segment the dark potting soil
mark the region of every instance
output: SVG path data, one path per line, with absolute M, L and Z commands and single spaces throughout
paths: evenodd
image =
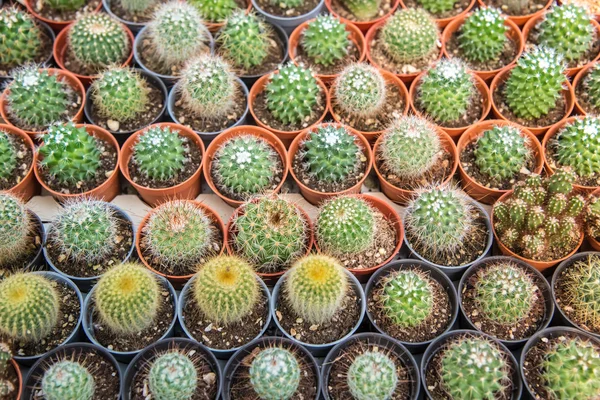
M 364 21 L 359 19 L 351 12 L 350 12 L 340 0 L 331 0 L 331 10 L 341 17 L 348 20 L 358 22 L 362 22 L 371 21 L 380 18 L 389 13 L 394 4 L 398 1 L 396 0 L 382 0 L 380 4 L 378 14 L 374 18 Z
M 264 11 L 269 14 L 276 16 L 287 18 L 291 18 L 301 16 L 315 9 L 319 3 L 319 0 L 310 0 L 302 1 L 300 6 L 293 8 L 284 8 L 270 0 L 256 0 L 256 4 Z
M 485 0 L 484 3 L 489 6 L 496 8 L 501 9 L 503 13 L 513 16 L 524 16 L 533 14 L 543 9 L 548 2 L 548 0 L 529 0 L 526 6 L 522 9 L 517 12 L 511 11 L 506 4 L 508 0 Z
M 594 38 L 592 45 L 584 55 L 582 55 L 580 59 L 571 61 L 567 64 L 568 68 L 573 68 L 582 67 L 587 64 L 593 61 L 598 55 L 600 51 L 600 32 L 595 31 Z M 536 47 L 539 43 L 539 36 L 540 32 L 538 28 L 539 25 L 535 25 L 529 33 L 528 38 L 525 38 L 527 41 L 525 45 L 525 52 L 529 51 Z
M 179 174 L 172 178 L 167 180 L 162 180 L 152 179 L 143 174 L 140 170 L 133 156 L 130 159 L 128 163 L 128 170 L 132 181 L 141 186 L 155 189 L 162 188 L 169 188 L 185 182 L 196 173 L 200 167 L 202 159 L 202 154 L 200 149 L 194 141 L 186 137 L 182 137 L 184 141 L 183 145 L 185 152 L 189 157 L 189 162 L 185 162 L 184 169 Z
M 340 122 L 360 131 L 367 132 L 384 131 L 393 120 L 403 115 L 407 99 L 405 99 L 398 86 L 394 84 L 386 84 L 386 99 L 379 113 L 368 117 L 364 117 L 349 115 L 337 105 L 335 94 L 333 92 L 331 101 L 332 107 L 332 113 Z
M 165 2 L 162 0 L 157 1 L 155 4 L 141 14 L 136 14 L 129 11 L 123 8 L 121 1 L 115 0 L 109 0 L 108 3 L 111 12 L 119 18 L 125 21 L 135 23 L 145 23 L 151 20 L 154 12 L 158 7 Z
M 72 51 L 68 45 L 64 53 L 64 57 L 63 62 L 66 69 L 71 72 L 77 74 L 84 76 L 93 76 L 99 74 L 107 68 L 106 66 L 98 65 L 94 65 L 90 66 L 81 64 L 75 57 Z M 124 63 L 127 59 L 129 55 L 132 43 L 128 43 L 128 49 L 125 56 L 120 60 L 114 63 L 120 65 Z
M 435 13 L 430 14 L 436 19 L 443 19 L 455 17 L 464 11 L 468 8 L 470 4 L 470 0 L 458 0 L 454 5 L 453 9 L 447 11 Z M 408 8 L 419 8 L 421 4 L 417 1 L 413 0 L 403 0 L 404 5 Z
M 221 326 L 207 318 L 200 310 L 194 297 L 189 295 L 184 299 L 185 303 L 183 307 L 183 321 L 192 338 L 210 348 L 217 349 L 232 349 L 245 345 L 258 337 L 265 324 L 268 317 L 269 309 L 267 299 L 261 291 L 261 295 L 254 309 L 240 321 Z
M 219 132 L 232 126 L 241 119 L 247 108 L 247 100 L 244 92 L 239 83 L 235 81 L 236 88 L 234 96 L 234 105 L 232 110 L 225 116 L 217 119 L 213 119 L 207 118 L 203 115 L 190 110 L 180 96 L 175 97 L 173 113 L 179 123 L 190 128 L 195 131 L 200 132 Z
M 40 340 L 29 342 L 23 342 L 15 341 L 13 344 L 13 354 L 17 356 L 33 356 L 43 354 L 63 344 L 73 332 L 77 325 L 81 311 L 79 299 L 75 290 L 70 287 L 65 283 L 52 280 L 52 285 L 57 291 L 60 305 L 58 322 L 49 334 Z
M 589 114 L 597 115 L 600 114 L 600 108 L 593 106 L 590 102 L 589 96 L 588 92 L 584 88 L 583 83 L 587 77 L 589 72 L 585 72 L 575 88 L 575 93 L 579 104 L 583 110 Z
M 61 22 L 65 22 L 72 21 L 84 14 L 93 12 L 97 9 L 101 2 L 101 0 L 91 0 L 87 1 L 84 7 L 74 11 L 61 11 L 55 10 L 50 7 L 42 0 L 31 1 L 31 5 L 34 11 L 44 18 L 54 21 Z
M 125 259 L 131 248 L 133 239 L 132 223 L 116 214 L 118 219 L 117 234 L 111 239 L 114 249 L 113 253 L 100 262 L 92 263 L 85 260 L 76 260 L 61 251 L 60 246 L 54 244 L 51 239 L 47 241 L 46 248 L 49 259 L 57 269 L 70 276 L 81 277 L 93 277 L 101 275 L 113 266 L 122 263 Z M 51 238 L 55 233 L 52 227 L 47 235 Z
M 267 55 L 264 60 L 260 64 L 248 69 L 238 66 L 232 64 L 232 68 L 236 75 L 240 77 L 249 76 L 259 76 L 267 74 L 277 69 L 282 62 L 286 55 L 284 52 L 285 47 L 281 40 L 272 27 L 270 27 L 270 35 L 269 42 L 270 46 L 267 51 Z M 222 56 L 218 40 L 215 45 L 215 49 L 214 53 Z
M 328 382 L 323 382 L 327 387 L 328 393 L 331 400 L 355 400 L 348 387 L 347 380 L 348 372 L 354 360 L 359 356 L 369 352 L 378 352 L 387 355 L 394 363 L 396 367 L 396 372 L 398 380 L 397 385 L 392 395 L 388 400 L 406 400 L 411 399 L 411 377 L 407 368 L 402 360 L 401 355 L 396 353 L 393 349 L 384 348 L 377 344 L 373 344 L 363 341 L 358 341 L 346 347 L 343 350 L 336 359 L 332 360 L 331 365 Z
M 559 162 L 556 155 L 558 147 L 558 142 L 557 137 L 555 134 L 547 143 L 545 151 L 547 162 L 554 171 L 563 166 L 563 164 Z M 600 186 L 600 174 L 596 173 L 589 176 L 581 176 L 577 175 L 575 183 L 582 186 L 586 186 L 593 187 Z
M 41 43 L 38 54 L 30 61 L 36 64 L 45 62 L 51 57 L 53 48 L 53 44 L 52 40 L 49 36 L 45 28 L 39 25 L 40 33 Z M 19 67 L 20 65 L 12 63 L 14 64 L 0 64 L 0 76 L 8 76 L 13 68 Z
M 336 60 L 332 65 L 323 65 L 316 62 L 313 58 L 309 57 L 302 45 L 302 38 L 296 49 L 296 54 L 294 58 L 294 61 L 299 64 L 303 64 L 311 68 L 315 73 L 323 75 L 334 75 L 339 73 L 348 65 L 358 61 L 360 58 L 360 52 L 354 41 L 351 41 L 346 56 L 340 60 Z
M 0 400 L 20 400 L 15 397 L 19 389 L 19 381 L 18 376 L 14 367 L 12 364 L 9 364 L 6 370 L 5 374 L 2 378 L 10 383 L 14 389 L 10 394 L 4 395 L 0 395 Z
M 498 58 L 483 62 L 472 60 L 467 60 L 464 56 L 462 51 L 460 48 L 458 39 L 460 34 L 459 32 L 455 32 L 446 43 L 446 51 L 454 57 L 459 58 L 465 61 L 471 70 L 478 71 L 492 71 L 500 69 L 510 64 L 516 58 L 518 51 L 518 46 L 516 42 L 510 38 L 506 41 L 502 52 Z
M 33 225 L 33 229 L 28 239 L 29 244 L 28 244 L 26 249 L 20 257 L 8 265 L 0 265 L 0 279 L 10 273 L 19 271 L 25 269 L 33 260 L 42 246 L 42 227 L 38 223 L 37 219 L 33 217 L 30 212 L 30 217 Z
M 304 129 L 317 122 L 325 112 L 327 105 L 325 92 L 321 89 L 318 95 L 317 102 L 312 111 L 312 115 L 305 118 L 305 120 L 300 123 L 282 123 L 272 115 L 267 106 L 266 99 L 266 94 L 264 90 L 255 97 L 253 106 L 254 112 L 258 120 L 259 120 L 264 124 L 274 129 L 284 131 L 295 131 Z
M 18 136 L 11 134 L 7 135 L 9 141 L 15 149 L 17 164 L 15 169 L 8 178 L 0 178 L 0 190 L 7 190 L 12 188 L 22 181 L 27 175 L 31 168 L 33 160 L 33 152 L 25 140 Z
M 386 314 L 382 300 L 384 292 L 385 277 L 380 278 L 373 288 L 367 300 L 367 307 L 372 316 L 375 323 L 388 335 L 403 342 L 418 343 L 431 340 L 442 334 L 448 327 L 451 322 L 453 309 L 447 292 L 439 282 L 427 274 L 427 279 L 432 289 L 433 307 L 430 316 L 420 324 L 414 327 L 402 327 L 398 325 Z M 404 270 L 418 270 L 417 266 L 410 266 Z

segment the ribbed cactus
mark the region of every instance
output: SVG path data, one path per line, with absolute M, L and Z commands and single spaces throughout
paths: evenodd
M 337 61 L 341 60 L 348 55 L 349 48 L 352 44 L 349 38 L 349 33 L 346 29 L 346 24 L 342 23 L 338 18 L 330 15 L 319 15 L 316 19 L 309 23 L 303 33 L 301 41 L 301 45 L 308 56 L 315 63 L 327 66 L 333 64 Z
M 0 9 L 0 65 L 6 68 L 13 68 L 29 62 L 33 62 L 38 60 L 42 51 L 42 31 L 30 14 L 15 7 L 5 7 Z
M 42 378 L 41 387 L 45 400 L 92 400 L 95 392 L 95 383 L 94 378 L 86 366 L 77 361 L 64 359 L 49 366 Z
M 91 96 L 92 101 L 95 108 L 102 117 L 121 122 L 129 121 L 135 118 L 148 109 L 150 100 L 149 97 L 150 88 L 147 81 L 137 72 L 129 68 L 117 67 L 111 67 L 92 83 Z
M 152 362 L 148 375 L 148 388 L 153 400 L 191 400 L 195 394 L 198 384 L 198 380 L 203 378 L 198 376 L 197 370 L 193 360 L 188 356 L 177 351 L 170 351 L 160 355 Z
M 417 0 L 417 3 L 427 11 L 433 14 L 443 13 L 449 11 L 453 9 L 458 0 Z
M 349 290 L 349 281 L 344 268 L 336 259 L 323 255 L 308 255 L 296 261 L 290 270 L 284 284 L 284 291 L 287 301 L 298 316 L 313 324 L 319 324 L 329 320 L 338 312 Z
M 489 178 L 497 180 L 512 179 L 522 170 L 527 166 L 528 161 L 533 158 L 533 153 L 530 146 L 530 141 L 528 137 L 517 128 L 512 126 L 496 126 L 484 132 L 476 141 L 473 153 L 475 158 L 475 164 L 481 173 Z
M 300 382 L 302 369 L 301 365 L 293 351 L 280 347 L 271 347 L 260 350 L 253 359 L 249 369 L 250 385 L 261 400 L 287 400 L 292 398 L 298 388 Z
M 505 48 L 506 44 L 509 40 L 506 34 L 509 28 L 505 23 L 506 17 L 497 9 L 488 7 L 486 8 L 479 8 L 466 18 L 459 30 L 458 39 L 458 44 L 462 55 L 466 60 L 474 62 L 486 62 L 499 59 Z
M 32 273 L 16 273 L 0 282 L 0 332 L 8 337 L 25 342 L 38 341 L 48 335 L 57 324 L 60 310 L 60 299 L 54 282 L 44 276 Z
M 379 13 L 380 7 L 382 0 L 342 0 L 342 4 L 355 16 L 358 21 L 366 21 L 374 19 Z
M 234 0 L 191 0 L 190 2 L 198 11 L 204 20 L 214 23 L 219 23 L 227 20 L 235 11 L 239 9 L 237 2 Z
M 336 79 L 333 85 L 333 92 L 335 96 L 335 104 L 346 113 L 350 115 L 364 117 L 375 115 L 381 109 L 385 102 L 386 98 L 386 86 L 385 81 L 380 71 L 373 67 L 365 63 L 358 63 L 347 66 Z
M 382 289 L 381 301 L 384 313 L 395 325 L 404 329 L 418 326 L 432 316 L 434 301 L 433 288 L 431 284 L 431 280 L 426 273 L 416 269 L 394 271 L 384 278 Z
M 261 291 L 257 276 L 250 264 L 237 256 L 218 256 L 202 265 L 195 277 L 192 290 L 194 299 L 200 311 L 212 322 L 224 325 L 239 321 L 250 314 L 259 300 Z
M 53 10 L 64 12 L 67 11 L 74 11 L 78 10 L 82 8 L 86 5 L 86 0 L 45 0 L 43 4 Z
M 409 63 L 424 59 L 431 56 L 439 51 L 437 44 L 440 34 L 439 30 L 435 22 L 427 12 L 421 9 L 411 9 L 400 9 L 386 21 L 381 30 L 381 38 L 383 48 L 388 56 L 398 63 Z
M 600 64 L 595 64 L 589 71 L 582 80 L 581 83 L 583 91 L 587 94 L 590 105 L 596 110 L 600 110 Z
M 8 180 L 12 177 L 14 172 L 18 165 L 18 149 L 15 144 L 13 140 L 13 136 L 7 132 L 0 130 L 0 181 L 4 181 Z
M 296 205 L 282 198 L 275 196 L 265 196 L 252 200 L 244 204 L 242 213 L 234 218 L 232 228 L 236 232 L 231 239 L 237 254 L 246 259 L 260 272 L 269 272 L 286 269 L 299 257 L 307 251 L 306 244 L 309 233 L 306 220 Z
M 112 332 L 123 335 L 130 335 L 138 333 L 152 325 L 159 311 L 161 288 L 155 275 L 143 266 L 135 263 L 123 263 L 112 268 L 101 277 L 94 289 L 94 294 L 95 307 L 101 322 L 105 324 Z
M 7 193 L 0 193 L 0 266 L 7 268 L 11 267 L 11 263 L 13 263 L 27 252 L 30 241 L 30 236 L 33 229 L 32 220 L 24 204 L 19 198 Z
M 130 13 L 136 15 L 146 15 L 147 11 L 157 4 L 158 0 L 118 0 L 121 7 Z
M 319 103 L 322 90 L 311 70 L 290 63 L 280 68 L 278 72 L 272 74 L 270 79 L 265 88 L 266 105 L 272 116 L 278 121 L 286 125 L 293 124 L 297 124 L 305 121 L 314 116 L 315 108 Z
M 587 116 L 576 119 L 572 122 L 565 125 L 550 142 L 550 146 L 554 151 L 554 157 L 558 165 L 572 168 L 573 171 L 580 177 L 593 177 L 600 173 L 600 119 L 594 116 Z
M 152 126 L 139 136 L 137 141 L 134 145 L 132 158 L 142 174 L 151 179 L 159 181 L 163 181 L 175 178 L 184 170 L 186 163 L 189 163 L 189 156 L 185 145 L 190 139 L 178 134 L 180 132 L 167 126 L 163 127 L 159 126 Z
M 348 370 L 346 379 L 347 385 L 354 399 L 359 400 L 384 400 L 392 398 L 398 383 L 397 367 L 392 359 L 381 351 L 368 351 L 356 357 L 352 362 Z

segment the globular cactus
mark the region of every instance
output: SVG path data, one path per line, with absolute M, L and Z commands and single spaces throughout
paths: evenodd
M 200 311 L 212 322 L 224 325 L 240 321 L 251 313 L 259 300 L 261 291 L 257 276 L 250 264 L 237 256 L 218 256 L 203 264 L 196 275 L 193 285 L 193 297 Z
M 239 8 L 237 2 L 234 0 L 191 0 L 190 4 L 196 8 L 204 20 L 214 23 L 220 23 L 229 19 Z
M 462 56 L 469 61 L 482 63 L 499 59 L 504 50 L 506 45 L 509 40 L 506 34 L 509 28 L 505 23 L 506 18 L 498 9 L 487 7 L 477 9 L 467 18 L 459 29 L 458 36 L 458 43 Z
M 276 196 L 264 196 L 255 200 L 251 200 L 243 205 L 243 212 L 234 218 L 232 226 L 236 232 L 232 239 L 237 254 L 250 262 L 259 272 L 270 272 L 289 267 L 295 260 L 306 252 L 306 243 L 309 234 L 306 221 L 296 205 Z
M 74 11 L 78 10 L 82 8 L 86 5 L 86 0 L 44 0 L 43 5 L 49 7 L 50 9 L 62 12 L 69 11 Z
M 272 74 L 270 79 L 265 88 L 265 95 L 267 108 L 273 117 L 278 121 L 286 125 L 293 124 L 298 124 L 303 122 L 314 116 L 315 108 L 319 103 L 322 90 L 311 70 L 290 63 L 280 68 L 278 72 Z
M 516 127 L 510 126 L 495 126 L 490 129 L 485 131 L 476 141 L 474 150 L 475 164 L 481 173 L 486 176 L 495 180 L 511 179 L 527 166 L 528 163 L 534 156 L 530 146 L 530 139 Z
M 303 32 L 301 43 L 302 48 L 310 59 L 315 63 L 327 66 L 332 65 L 336 62 L 343 59 L 348 55 L 349 48 L 352 44 L 349 38 L 349 33 L 346 29 L 346 25 L 337 18 L 330 15 L 319 15 L 314 21 L 310 22 Z
M 122 335 L 132 335 L 138 333 L 152 325 L 159 311 L 161 288 L 155 275 L 142 265 L 134 263 L 123 263 L 112 268 L 101 277 L 94 289 L 94 297 L 95 305 L 100 321 L 106 325 L 112 332 Z
M 366 21 L 374 19 L 379 13 L 380 7 L 382 0 L 342 0 L 342 4 L 349 10 L 358 21 Z
M 585 210 L 585 226 L 586 232 L 591 238 L 596 238 L 600 237 L 600 199 L 596 196 L 590 196 L 588 203 Z
M 0 332 L 13 339 L 28 342 L 38 341 L 51 333 L 58 321 L 60 309 L 60 302 L 59 295 L 54 282 L 41 275 L 30 273 L 15 273 L 0 282 Z
M 537 47 L 523 55 L 518 61 L 516 65 L 510 72 L 504 88 L 504 99 L 508 107 L 517 117 L 529 120 L 537 119 L 548 114 L 556 105 L 562 93 L 566 80 L 563 56 L 552 49 L 543 47 Z
M 6 268 L 11 266 L 10 264 L 14 262 L 27 252 L 30 241 L 30 236 L 33 229 L 32 220 L 23 202 L 18 198 L 8 193 L 0 193 L 0 266 Z
M 124 122 L 132 120 L 147 110 L 150 101 L 149 98 L 150 87 L 147 81 L 137 72 L 129 68 L 117 67 L 111 67 L 92 83 L 91 96 L 92 101 L 95 108 L 102 117 L 120 122 Z
M 94 378 L 86 366 L 77 361 L 64 359 L 49 366 L 42 378 L 41 389 L 46 400 L 92 400 L 95 392 L 95 383 Z
M 85 181 L 95 176 L 101 164 L 101 155 L 104 144 L 99 139 L 89 134 L 84 126 L 78 127 L 71 122 L 64 125 L 51 125 L 43 136 L 43 143 L 37 150 L 42 157 L 39 162 L 41 167 L 47 169 L 48 173 L 62 184 L 77 184 Z
M 0 10 L 0 65 L 6 68 L 13 68 L 29 62 L 34 62 L 39 59 L 42 52 L 42 32 L 32 16 L 26 12 L 22 11 L 15 7 L 5 7 Z
M 142 174 L 151 179 L 158 181 L 165 181 L 177 177 L 184 169 L 186 165 L 190 160 L 186 145 L 190 139 L 178 134 L 180 132 L 167 126 L 163 127 L 159 126 L 152 126 L 139 136 L 137 141 L 134 145 L 132 158 Z
M 290 270 L 284 284 L 284 291 L 287 302 L 298 316 L 313 324 L 321 324 L 331 319 L 339 310 L 350 288 L 349 279 L 343 266 L 334 258 L 323 255 L 308 255 L 296 261 Z
M 261 350 L 254 358 L 251 363 L 249 370 L 250 385 L 261 400 L 287 400 L 292 398 L 299 386 L 301 377 L 302 369 L 296 355 L 293 351 L 280 347 L 270 347 Z
M 554 151 L 554 158 L 559 166 L 570 167 L 580 177 L 593 177 L 600 172 L 600 119 L 593 116 L 588 116 L 579 118 L 561 128 L 550 143 L 549 145 Z
M 385 103 L 386 97 L 386 83 L 380 71 L 373 67 L 365 63 L 358 63 L 347 66 L 336 79 L 333 85 L 333 91 L 335 95 L 335 102 L 338 107 L 346 113 L 353 116 L 366 117 L 376 115 L 381 109 Z
M 453 9 L 458 0 L 417 0 L 417 3 L 427 11 L 433 14 L 437 14 L 442 13 L 449 11 Z
M 357 356 L 352 362 L 348 370 L 346 380 L 347 385 L 354 399 L 359 400 L 384 400 L 392 398 L 398 384 L 399 380 L 394 361 L 387 355 L 379 351 L 369 351 Z
M 473 102 L 477 90 L 473 76 L 468 70 L 465 64 L 457 58 L 453 58 L 448 60 L 442 60 L 428 70 L 421 79 L 416 100 L 417 104 L 422 108 L 425 113 L 436 121 L 442 123 L 446 123 L 459 120 L 466 115 L 467 111 Z
M 170 351 L 160 355 L 152 362 L 148 375 L 148 389 L 153 399 L 158 400 L 191 400 L 195 394 L 198 384 L 199 377 L 193 360 L 188 356 L 177 351 Z
M 333 255 L 356 254 L 365 250 L 371 246 L 375 239 L 376 231 L 376 225 L 375 212 L 371 205 L 365 200 L 357 197 L 346 197 L 342 196 L 329 200 L 322 205 L 318 214 L 315 229 L 316 239 L 322 251 Z
M 132 14 L 141 16 L 146 15 L 147 11 L 149 10 L 157 4 L 157 0 L 118 0 L 118 1 L 122 8 Z
M 0 130 L 0 181 L 6 181 L 12 178 L 19 161 L 19 156 L 18 152 L 19 150 L 13 140 L 13 136 L 4 130 Z
M 439 51 L 438 45 L 438 41 L 440 34 L 439 29 L 430 15 L 422 9 L 400 9 L 386 21 L 381 30 L 382 47 L 388 56 L 398 63 L 410 63 L 428 58 Z
M 590 105 L 596 110 L 600 110 L 600 64 L 595 64 L 584 77 L 581 82 L 583 92 L 587 94 Z
M 381 302 L 384 313 L 395 325 L 404 329 L 418 326 L 432 316 L 434 303 L 434 293 L 430 278 L 423 272 L 416 269 L 402 270 L 395 271 L 384 278 L 382 287 Z

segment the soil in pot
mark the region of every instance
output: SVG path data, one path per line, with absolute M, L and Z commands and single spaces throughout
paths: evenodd
M 436 19 L 445 19 L 454 17 L 468 9 L 471 2 L 470 0 L 460 0 L 456 2 L 451 10 L 435 13 L 430 14 Z M 415 0 L 403 0 L 404 5 L 408 8 L 417 8 L 421 7 L 420 2 Z
M 166 1 L 162 0 L 159 0 L 152 6 L 143 12 L 139 14 L 130 12 L 123 7 L 120 0 L 109 0 L 108 3 L 111 12 L 116 16 L 122 20 L 133 23 L 141 24 L 146 23 L 151 20 L 155 10 L 163 3 Z
M 43 1 L 28 0 L 33 11 L 45 19 L 58 22 L 69 22 L 75 20 L 80 16 L 86 13 L 94 12 L 100 6 L 101 0 L 88 0 L 84 6 L 76 10 L 57 10 L 52 8 Z
M 279 3 L 269 0 L 256 0 L 256 4 L 265 12 L 272 15 L 285 18 L 291 18 L 300 16 L 304 15 L 313 10 L 317 7 L 321 0 L 310 0 L 302 1 L 298 7 L 289 8 L 285 7 L 281 7 L 281 3 Z
M 6 137 L 14 149 L 17 159 L 17 166 L 10 176 L 5 179 L 0 177 L 0 190 L 8 190 L 12 188 L 22 181 L 27 175 L 31 168 L 33 160 L 33 154 L 32 150 L 26 141 L 18 135 L 7 133 Z M 1 135 L 1 128 L 0 133 Z
M 588 74 L 593 70 L 589 69 L 584 72 L 576 87 L 574 89 L 577 100 L 582 108 L 589 114 L 597 115 L 600 114 L 600 109 L 595 107 L 590 101 L 587 89 L 586 91 L 583 83 L 585 82 Z
M 40 250 L 42 243 L 43 234 L 42 231 L 43 227 L 38 224 L 38 219 L 30 212 L 30 220 L 32 225 L 32 229 L 28 241 L 29 245 L 27 247 L 26 251 L 22 254 L 16 260 L 11 262 L 10 265 L 0 265 L 0 278 L 1 278 L 9 273 L 20 271 L 27 267 L 34 259 Z
M 526 2 L 524 7 L 518 10 L 511 9 L 505 4 L 510 2 L 506 0 L 484 0 L 485 4 L 490 7 L 498 8 L 505 14 L 512 16 L 524 16 L 533 14 L 541 10 L 545 7 L 548 2 L 547 0 L 530 0 Z M 519 3 L 523 3 L 521 0 Z
M 282 131 L 296 131 L 304 129 L 316 123 L 322 116 L 327 106 L 326 94 L 322 87 L 320 87 L 316 105 L 313 108 L 311 116 L 299 123 L 291 123 L 287 124 L 281 122 L 271 114 L 267 106 L 266 91 L 264 90 L 259 93 L 254 100 L 253 105 L 254 115 L 264 124 L 270 127 L 270 128 Z
M 347 9 L 341 0 L 331 0 L 331 10 L 341 17 L 350 21 L 359 22 L 366 22 L 366 20 L 362 20 L 357 18 L 354 14 Z M 379 9 L 378 14 L 374 17 L 368 20 L 372 21 L 383 17 L 390 12 L 395 3 L 395 0 L 382 0 Z
M 370 56 L 374 63 L 380 68 L 395 74 L 414 74 L 425 70 L 430 66 L 438 59 L 440 54 L 439 51 L 433 53 L 427 57 L 413 62 L 409 64 L 405 64 L 397 62 L 388 55 L 381 44 L 382 40 L 381 30 L 379 30 L 374 34 L 374 39 L 370 44 Z M 438 47 L 441 47 L 441 42 L 438 40 Z
M 52 55 L 53 45 L 53 39 L 48 35 L 47 28 L 38 24 L 36 29 L 39 29 L 41 42 L 38 54 L 29 62 L 36 64 L 40 64 L 50 59 Z M 19 67 L 21 65 L 9 64 L 0 64 L 0 76 L 9 76 L 10 72 L 13 68 Z
M 301 38 L 296 49 L 296 53 L 293 59 L 299 65 L 304 64 L 317 74 L 324 75 L 334 75 L 340 73 L 346 66 L 359 61 L 360 57 L 360 50 L 353 41 L 350 41 L 347 54 L 342 60 L 337 60 L 331 65 L 325 65 L 318 63 L 307 54 L 302 44 L 302 40 Z

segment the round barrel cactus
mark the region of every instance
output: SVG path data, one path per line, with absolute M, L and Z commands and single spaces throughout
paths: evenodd
M 78 361 L 64 359 L 50 366 L 45 372 L 42 378 L 41 388 L 46 400 L 92 400 L 95 392 L 95 383 L 94 378 L 86 366 Z
M 192 0 L 188 2 L 196 8 L 204 20 L 214 23 L 220 23 L 229 19 L 239 8 L 237 2 L 234 0 Z
M 346 113 L 353 116 L 366 117 L 376 114 L 380 111 L 385 103 L 386 97 L 386 83 L 381 72 L 374 67 L 364 63 L 358 63 L 347 66 L 336 79 L 333 85 L 333 92 L 335 95 L 335 104 Z
M 310 22 L 303 32 L 301 43 L 302 47 L 312 61 L 318 64 L 327 66 L 332 65 L 346 57 L 352 43 L 349 38 L 349 33 L 346 29 L 346 25 L 337 18 L 330 15 L 319 15 L 314 21 Z
M 178 133 L 180 132 L 167 126 L 162 127 L 155 125 L 149 128 L 139 136 L 137 141 L 134 145 L 132 158 L 142 174 L 155 181 L 162 182 L 173 179 L 184 171 L 186 164 L 190 162 L 189 153 L 186 145 L 190 140 Z
M 382 0 L 342 0 L 341 2 L 352 14 L 358 21 L 366 21 L 376 18 L 379 12 Z
M 415 9 L 412 8 L 399 10 L 387 20 L 381 29 L 381 39 L 383 48 L 388 56 L 396 62 L 403 64 L 425 59 L 439 52 L 437 43 L 440 35 L 439 29 L 431 16 L 423 9 Z
M 42 31 L 30 14 L 15 7 L 4 7 L 0 9 L 0 65 L 4 68 L 13 68 L 25 64 L 25 63 L 38 61 L 43 50 Z
M 128 68 L 113 66 L 101 74 L 99 78 L 92 83 L 91 96 L 93 104 L 101 116 L 105 118 L 120 122 L 124 122 L 132 120 L 148 109 L 150 101 L 149 96 L 150 88 L 148 82 L 137 72 Z
M 302 371 L 300 362 L 292 351 L 281 347 L 269 347 L 271 348 L 262 349 L 253 359 L 248 372 L 251 386 L 261 400 L 288 400 L 294 395 L 299 385 Z
M 396 325 L 402 328 L 406 328 L 419 326 L 432 315 L 434 303 L 434 294 L 430 279 L 426 274 L 416 269 L 402 270 L 396 271 L 385 278 L 381 298 L 384 313 Z
M 559 165 L 565 167 L 569 167 L 580 177 L 593 177 L 600 173 L 600 119 L 594 116 L 586 116 L 575 120 L 567 124 L 559 130 L 554 139 L 550 144 L 551 148 L 555 151 L 554 158 Z
M 502 14 L 501 10 L 490 7 L 476 9 L 471 15 L 467 17 L 462 25 L 459 29 L 458 38 L 458 45 L 464 58 L 469 61 L 482 63 L 499 59 L 503 52 L 509 40 L 506 34 L 510 28 L 505 24 L 506 17 Z
M 15 262 L 28 251 L 31 240 L 31 234 L 33 230 L 32 219 L 23 202 L 18 198 L 8 193 L 0 193 L 0 265 L 4 268 L 8 268 L 12 267 L 11 263 Z
M 379 351 L 368 351 L 356 357 L 352 362 L 348 370 L 346 379 L 348 387 L 354 399 L 359 400 L 383 400 L 390 399 L 396 389 L 399 380 L 394 361 L 384 353 Z
M 193 360 L 188 356 L 177 351 L 170 351 L 160 355 L 152 362 L 148 375 L 148 387 L 153 399 L 160 400 L 188 400 L 192 399 L 197 390 L 199 376 Z
M 519 128 L 508 126 L 496 126 L 486 131 L 476 140 L 476 146 L 474 151 L 475 163 L 481 173 L 493 179 L 500 181 L 500 180 L 511 179 L 526 167 L 528 162 L 534 156 L 530 146 L 530 139 L 522 133 Z

